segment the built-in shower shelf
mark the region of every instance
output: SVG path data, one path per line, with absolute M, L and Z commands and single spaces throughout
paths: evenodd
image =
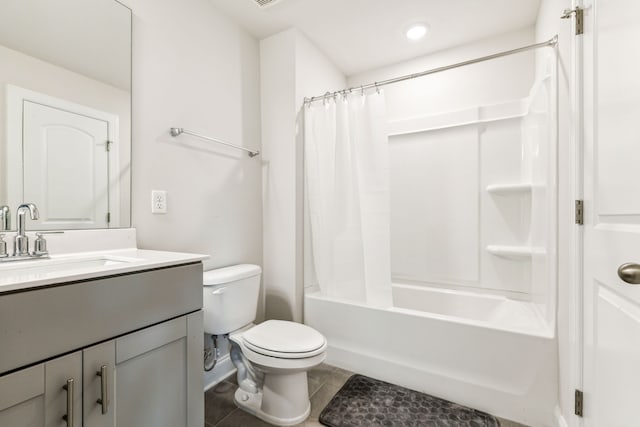
M 488 193 L 499 195 L 524 194 L 530 194 L 532 190 L 532 184 L 528 183 L 517 183 L 515 184 L 496 184 L 488 185 L 486 189 Z
M 527 246 L 494 245 L 487 245 L 486 250 L 491 254 L 500 257 L 513 259 L 520 260 L 525 260 L 530 259 L 534 255 L 544 255 L 546 252 L 544 248 Z

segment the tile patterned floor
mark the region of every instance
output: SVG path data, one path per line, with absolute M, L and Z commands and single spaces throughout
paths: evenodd
M 231 377 L 205 393 L 205 427 L 270 427 L 273 426 L 237 408 L 234 402 L 234 393 L 238 386 L 235 378 Z M 347 380 L 353 373 L 327 364 L 323 364 L 308 372 L 308 384 L 311 403 L 311 413 L 308 419 L 298 427 L 318 427 L 322 426 L 318 421 L 319 414 Z M 521 424 L 506 420 L 500 419 L 501 427 L 526 427 Z

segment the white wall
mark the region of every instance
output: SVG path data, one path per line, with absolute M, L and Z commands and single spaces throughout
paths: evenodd
M 137 230 L 139 248 L 144 248 L 209 254 L 211 258 L 204 263 L 207 269 L 239 263 L 262 264 L 261 196 L 261 157 L 249 158 L 245 153 L 187 136 L 172 138 L 169 134 L 169 127 L 181 127 L 248 147 L 260 149 L 259 52 L 258 42 L 221 14 L 206 0 L 191 0 L 179 2 L 168 0 L 127 0 L 133 12 L 133 225 Z M 153 215 L 150 210 L 152 189 L 167 190 L 168 211 L 167 215 Z
M 265 289 L 265 314 L 267 319 L 278 319 L 291 320 L 300 318 L 297 313 L 298 298 L 296 290 L 296 177 L 295 114 L 295 30 L 288 30 L 260 41 L 261 71 L 261 96 L 263 159 L 263 251 L 264 260 L 263 281 Z
M 574 158 L 575 136 L 573 129 L 571 98 L 572 85 L 571 56 L 571 46 L 575 39 L 570 21 L 559 19 L 560 12 L 571 7 L 571 0 L 542 0 L 536 26 L 536 41 L 544 41 L 558 34 L 558 120 L 559 124 L 558 135 L 558 219 L 558 290 L 557 329 L 559 348 L 559 398 L 560 412 L 570 427 L 579 425 L 579 420 L 573 413 L 573 396 L 575 388 L 580 388 L 580 365 L 581 355 L 577 353 L 577 327 L 575 323 L 577 292 L 578 287 L 573 272 L 575 267 L 574 242 L 579 231 L 573 222 L 574 186 Z
M 261 41 L 262 136 L 264 159 L 263 177 L 264 233 L 264 281 L 266 292 L 266 317 L 289 320 L 302 321 L 303 279 L 303 203 L 302 134 L 300 110 L 304 97 L 344 87 L 346 79 L 329 60 L 303 35 L 295 29 L 289 29 Z

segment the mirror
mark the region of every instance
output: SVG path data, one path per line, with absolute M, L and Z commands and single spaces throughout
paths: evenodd
M 0 217 L 4 206 L 9 206 L 10 229 L 15 229 L 15 213 L 19 204 L 27 201 L 37 205 L 40 215 L 38 221 L 28 221 L 28 230 L 84 229 L 130 227 L 131 217 L 131 10 L 115 0 L 1 0 L 0 5 Z M 7 221 L 0 218 L 0 227 Z

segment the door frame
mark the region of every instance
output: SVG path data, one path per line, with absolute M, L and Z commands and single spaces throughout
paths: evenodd
M 583 35 L 572 34 L 576 18 L 574 13 L 571 22 L 571 47 L 572 81 L 571 90 L 572 148 L 573 172 L 572 185 L 573 201 L 584 200 L 585 169 L 584 164 L 584 134 L 585 130 L 584 113 L 584 56 Z M 583 390 L 584 362 L 584 261 L 585 257 L 584 234 L 584 225 L 574 224 L 573 241 L 573 265 L 571 266 L 573 278 L 570 304 L 573 308 L 573 315 L 570 337 L 572 341 L 570 360 L 572 368 L 570 373 L 571 385 L 576 390 Z M 579 427 L 583 425 L 583 419 L 574 414 L 568 424 L 573 427 Z M 572 0 L 572 9 L 583 8 L 583 0 Z
M 574 34 L 576 20 L 575 13 L 571 19 L 570 40 L 571 82 L 570 87 L 571 131 L 571 157 L 572 165 L 571 190 L 572 198 L 569 202 L 573 204 L 579 200 L 584 201 L 585 170 L 584 165 L 584 134 L 585 130 L 584 113 L 584 54 L 583 35 Z M 584 361 L 584 263 L 585 256 L 584 235 L 584 226 L 580 224 L 573 224 L 572 237 L 572 249 L 570 270 L 571 284 L 569 307 L 570 328 L 568 337 L 570 353 L 569 357 L 570 367 L 569 377 L 570 383 L 564 386 L 583 391 Z M 575 396 L 571 393 L 573 397 L 568 409 L 569 419 L 565 421 L 569 427 L 583 427 L 583 418 L 574 414 Z M 584 7 L 583 0 L 572 0 L 571 5 L 572 9 Z
M 118 115 L 98 110 L 76 103 L 13 85 L 6 84 L 6 128 L 7 156 L 6 160 L 7 170 L 7 205 L 16 207 L 23 203 L 24 188 L 23 175 L 23 106 L 25 101 L 31 102 L 71 113 L 105 121 L 108 127 L 108 137 L 111 142 L 108 170 L 109 208 L 111 212 L 111 223 L 120 224 L 120 210 L 119 205 L 120 193 L 118 182 L 118 175 L 120 158 L 119 123 Z
M 559 219 L 560 227 L 569 227 L 567 234 L 570 238 L 570 243 L 566 257 L 568 263 L 566 276 L 569 283 L 558 282 L 557 298 L 560 299 L 560 287 L 568 286 L 568 300 L 558 304 L 558 314 L 565 310 L 567 323 L 565 330 L 565 337 L 558 336 L 558 345 L 561 346 L 561 339 L 569 340 L 565 347 L 569 353 L 565 359 L 570 366 L 559 364 L 558 380 L 559 396 L 571 396 L 569 401 L 563 403 L 568 407 L 562 407 L 559 399 L 556 416 L 557 424 L 561 427 L 583 427 L 583 421 L 581 417 L 574 415 L 574 390 L 583 390 L 584 354 L 584 258 L 585 254 L 584 239 L 584 227 L 574 222 L 575 201 L 584 199 L 584 78 L 584 57 L 583 36 L 574 34 L 576 19 L 573 14 L 569 22 L 559 24 L 569 26 L 562 28 L 563 34 L 567 34 L 567 42 L 569 46 L 568 95 L 567 103 L 569 111 L 559 120 L 571 120 L 568 124 L 569 146 L 569 156 L 563 167 L 570 168 L 570 173 L 560 179 L 566 179 L 568 188 L 567 195 L 570 200 L 559 200 L 560 204 L 567 204 L 563 213 L 569 217 Z M 583 0 L 571 0 L 571 8 L 583 7 Z M 560 369 L 567 369 L 567 383 L 561 382 Z

